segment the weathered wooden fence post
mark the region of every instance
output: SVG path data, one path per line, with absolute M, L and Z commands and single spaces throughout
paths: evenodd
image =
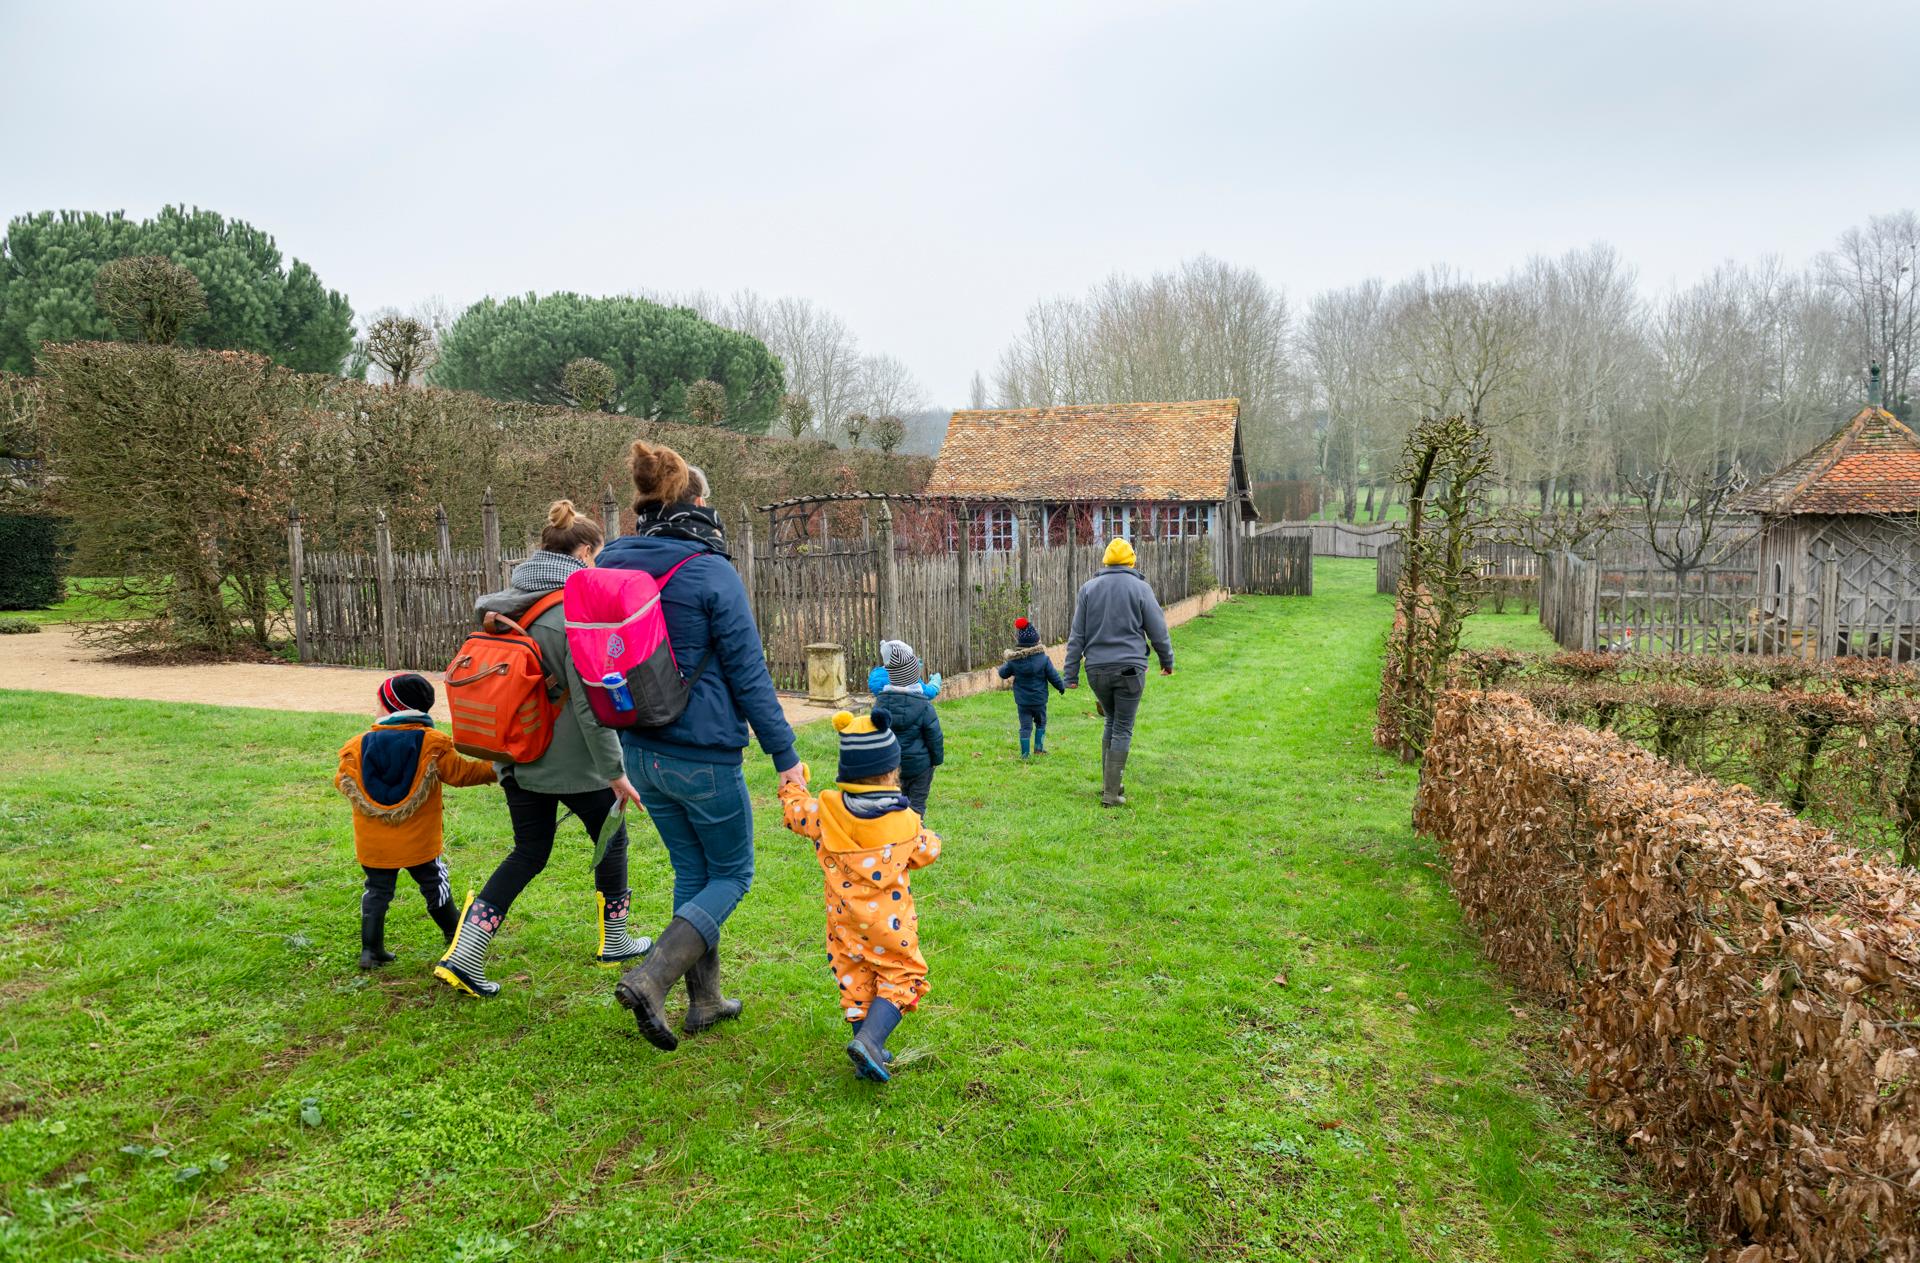
M 893 516 L 889 504 L 883 501 L 880 506 L 877 536 L 877 615 L 879 636 L 883 639 L 897 638 L 900 632 L 898 621 L 898 577 Z
M 305 565 L 302 524 L 296 504 L 289 509 L 289 548 L 292 615 L 298 660 L 305 662 L 310 660 L 310 649 L 307 605 L 304 578 Z
M 1597 648 L 1598 597 L 1600 578 L 1600 565 L 1597 560 L 1588 562 L 1580 571 L 1580 583 L 1575 608 L 1578 648 L 1583 651 L 1591 652 Z
M 1076 571 L 1076 561 L 1078 553 L 1078 532 L 1074 509 L 1070 506 L 1066 511 L 1066 549 L 1064 561 L 1065 610 L 1069 625 L 1077 602 Z M 1058 632 L 1064 639 L 1069 629 L 1064 625 Z
M 1840 564 L 1838 554 L 1830 551 L 1822 560 L 1818 636 L 1816 656 L 1823 660 L 1837 656 L 1839 625 L 1839 594 Z
M 963 671 L 972 671 L 972 554 L 971 543 L 972 511 L 970 506 L 963 506 L 959 509 L 956 560 L 958 594 L 957 615 L 958 646 L 957 653 Z
M 387 513 L 384 509 L 377 511 L 375 527 L 377 588 L 384 664 L 388 670 L 397 670 L 399 666 L 399 612 L 396 599 L 396 586 L 391 538 Z
M 741 527 L 737 547 L 741 560 L 742 578 L 750 609 L 758 623 L 755 546 L 752 514 L 747 505 L 742 504 L 740 509 Z M 764 628 L 762 634 L 764 640 Z
M 621 535 L 620 520 L 620 510 L 611 485 L 604 486 L 601 509 L 602 513 L 602 526 L 605 538 L 611 540 Z
M 498 513 L 490 486 L 485 491 L 481 507 L 483 536 L 482 541 L 482 589 L 487 590 L 505 586 L 500 580 L 501 552 Z
M 1015 523 L 1018 553 L 1018 580 L 1023 613 L 1030 618 L 1033 614 L 1030 561 L 1032 526 L 1030 506 L 1022 506 L 1017 512 Z
M 436 506 L 437 559 L 439 567 L 439 582 L 436 586 L 440 595 L 442 608 L 438 611 L 443 622 L 451 628 L 458 625 L 461 605 L 461 596 L 456 587 L 449 517 L 443 504 Z

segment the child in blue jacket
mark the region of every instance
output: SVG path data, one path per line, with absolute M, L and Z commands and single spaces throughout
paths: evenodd
M 1005 661 L 998 669 L 999 677 L 1013 680 L 1013 691 L 1019 719 L 1021 753 L 1024 760 L 1032 753 L 1047 754 L 1044 744 L 1048 706 L 1048 686 L 1064 695 L 1065 681 L 1040 642 L 1039 634 L 1026 617 L 1016 618 L 1016 647 L 1005 652 Z
M 869 682 L 876 706 L 886 710 L 892 718 L 892 727 L 901 747 L 901 790 L 908 798 L 914 811 L 924 818 L 934 772 L 944 761 L 943 731 L 931 700 L 939 693 L 939 677 L 927 678 L 921 661 L 908 643 L 896 640 L 881 641 L 881 664 L 870 673 Z

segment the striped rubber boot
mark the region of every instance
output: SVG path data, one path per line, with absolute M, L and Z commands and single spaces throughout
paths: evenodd
M 500 986 L 485 977 L 485 960 L 493 937 L 504 918 L 504 913 L 496 907 L 469 894 L 453 939 L 446 953 L 434 967 L 434 975 L 456 989 L 481 998 L 491 998 L 499 992 Z
M 599 908 L 600 936 L 596 962 L 610 966 L 643 957 L 652 947 L 652 940 L 644 936 L 637 939 L 630 936 L 627 927 L 631 900 L 630 891 L 624 891 L 611 902 L 603 893 L 595 892 Z

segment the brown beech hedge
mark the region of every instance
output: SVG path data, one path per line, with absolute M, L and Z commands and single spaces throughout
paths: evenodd
M 1550 720 L 1516 694 L 1452 690 L 1441 697 L 1416 804 L 1416 825 L 1445 844 L 1455 891 L 1490 956 L 1515 980 L 1560 1002 L 1571 1015 L 1564 1042 L 1597 1113 L 1677 1189 L 1737 1263 L 1920 1259 L 1920 875 L 1869 858 L 1747 789 L 1691 774 L 1613 735 Z

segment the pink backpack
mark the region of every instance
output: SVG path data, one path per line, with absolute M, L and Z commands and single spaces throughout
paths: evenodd
M 682 679 L 670 641 L 661 602 L 661 590 L 694 555 L 677 564 L 658 580 L 644 571 L 592 568 L 575 571 L 565 582 L 563 610 L 569 651 L 586 688 L 597 723 L 608 728 L 658 727 L 673 723 L 686 709 L 693 688 L 713 658 L 712 646 L 691 679 Z

